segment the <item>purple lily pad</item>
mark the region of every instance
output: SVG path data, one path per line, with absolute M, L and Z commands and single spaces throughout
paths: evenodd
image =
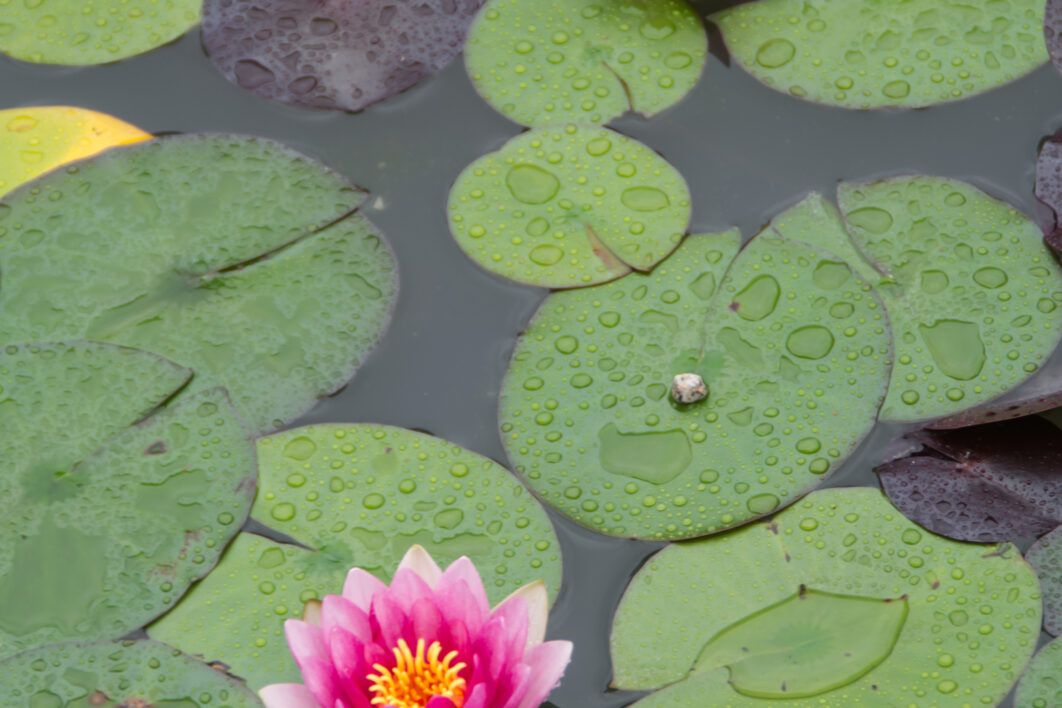
M 1062 250 L 1062 225 L 1059 216 L 1062 211 L 1062 130 L 1044 140 L 1037 161 L 1035 182 L 1036 212 L 1036 219 L 1045 237 L 1045 242 L 1055 250 Z M 1062 0 L 1053 1 L 1048 3 L 1048 19 L 1045 23 L 1045 28 L 1049 26 L 1053 16 L 1058 32 L 1049 32 L 1048 43 L 1052 50 L 1052 59 L 1056 67 L 1062 72 Z M 1056 39 L 1051 39 L 1052 33 Z
M 1026 559 L 1036 572 L 1041 584 L 1044 602 L 1044 629 L 1053 636 L 1062 636 L 1062 525 L 1041 538 L 1029 548 L 1025 555 Z
M 935 533 L 959 540 L 978 542 L 995 542 L 1043 534 L 1062 523 L 1062 435 L 1057 427 L 1041 418 L 1031 418 L 951 431 L 919 431 L 909 436 L 936 454 L 909 456 L 881 466 L 877 470 L 889 498 L 906 516 Z
M 483 0 L 205 0 L 203 7 L 203 43 L 215 66 L 232 82 L 263 97 L 283 103 L 316 108 L 358 111 L 398 93 L 441 70 L 461 51 L 467 29 Z
M 1062 73 L 1062 0 L 1047 0 L 1045 9 L 1044 28 L 1045 41 L 1052 63 L 1058 71 Z

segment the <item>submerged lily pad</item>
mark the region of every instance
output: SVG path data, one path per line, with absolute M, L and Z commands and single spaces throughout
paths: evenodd
M 81 339 L 112 342 L 154 351 L 196 371 L 189 393 L 223 384 L 255 431 L 272 430 L 346 383 L 387 326 L 397 287 L 394 259 L 385 241 L 369 221 L 355 211 L 365 194 L 327 168 L 272 141 L 244 136 L 171 136 L 114 150 L 50 174 L 11 193 L 0 204 L 0 272 L 4 273 L 0 302 L 0 342 Z
M 518 342 L 501 395 L 502 438 L 515 468 L 545 501 L 576 521 L 607 534 L 645 538 L 684 538 L 715 532 L 769 513 L 818 485 L 851 452 L 874 423 L 888 377 L 891 352 L 884 309 L 861 279 L 833 255 L 779 237 L 772 228 L 753 239 L 725 271 L 739 244 L 738 232 L 692 237 L 650 274 L 633 274 L 602 286 L 554 294 L 546 300 Z M 709 387 L 709 399 L 689 405 L 676 404 L 667 395 L 675 374 L 698 373 Z
M 235 84 L 273 101 L 309 107 L 357 111 L 400 92 L 441 70 L 460 52 L 466 31 L 483 0 L 421 0 L 416 3 L 369 0 L 319 0 L 301 3 L 279 0 L 206 0 L 203 5 L 203 41 L 208 54 L 223 75 Z
M 453 185 L 448 206 L 451 232 L 464 252 L 483 268 L 518 282 L 554 288 L 578 287 L 609 281 L 634 270 L 648 270 L 667 256 L 683 238 L 690 216 L 690 194 L 684 180 L 670 164 L 643 144 L 605 128 L 569 125 L 528 131 L 466 167 Z
M 955 539 L 978 542 L 994 542 L 1042 534 L 1062 523 L 1062 435 L 1057 427 L 1038 416 L 958 430 L 938 431 L 923 430 L 909 435 L 936 454 L 910 456 L 890 462 L 877 470 L 888 497 L 905 515 L 932 531 Z
M 1062 636 L 1062 525 L 1045 535 L 1034 543 L 1027 551 L 1025 557 L 1039 577 L 1044 597 L 1044 629 L 1053 636 Z M 1058 687 L 1062 690 L 1062 682 Z
M 0 657 L 21 649 L 70 639 L 99 639 L 120 637 L 162 613 L 178 599 L 191 582 L 206 574 L 248 514 L 254 491 L 254 451 L 245 428 L 221 390 L 207 390 L 151 414 L 187 382 L 190 372 L 147 352 L 98 343 L 8 345 L 0 354 L 0 455 L 6 462 L 0 485 Z
M 1062 639 L 1056 639 L 1042 648 L 1028 665 L 1019 683 L 1015 699 L 1015 708 L 1051 708 L 1062 705 Z
M 169 614 L 150 628 L 151 635 L 194 653 L 222 657 L 253 684 L 298 679 L 282 636 L 282 620 L 299 615 L 306 600 L 340 592 L 344 573 L 355 565 L 387 581 L 410 546 L 420 544 L 443 566 L 466 554 L 480 569 L 491 603 L 497 603 L 520 586 L 541 578 L 555 599 L 561 580 L 560 547 L 542 505 L 505 469 L 491 460 L 434 437 L 390 426 L 325 424 L 285 431 L 258 440 L 260 488 L 252 513 L 257 520 L 299 541 L 317 552 L 274 544 L 249 536 L 235 543 L 214 572 L 203 581 Z
M 237 680 L 171 647 L 153 641 L 140 640 L 79 644 L 60 644 L 26 652 L 0 663 L 0 708 L 191 708 L 223 706 L 227 708 L 261 708 L 260 700 Z
M 88 3 L 81 0 L 6 0 L 2 5 L 3 12 L 0 16 L 0 51 L 27 62 L 69 65 L 92 65 L 113 62 L 158 48 L 176 39 L 200 22 L 201 0 L 144 0 L 132 5 L 126 0 L 94 0 Z
M 1062 270 L 1043 244 L 1037 227 L 1023 214 L 970 185 L 945 178 L 909 176 L 868 183 L 841 183 L 837 196 L 851 240 L 837 223 L 832 207 L 816 195 L 818 216 L 792 234 L 779 227 L 786 236 L 812 242 L 841 255 L 872 283 L 887 307 L 896 346 L 896 359 L 881 419 L 895 421 L 916 421 L 946 416 L 988 401 L 1017 386 L 1036 372 L 1054 349 L 1062 332 Z
M 744 69 L 770 88 L 810 101 L 855 109 L 889 107 L 917 108 L 970 97 L 1021 77 L 1048 60 L 1042 29 L 1044 0 L 967 0 L 961 3 L 932 0 L 885 2 L 874 0 L 759 0 L 719 12 L 710 18 L 719 26 L 730 52 Z
M 138 142 L 152 136 L 138 128 L 109 115 L 81 108 L 58 106 L 34 106 L 0 110 L 0 177 L 0 197 L 20 185 L 58 166 L 88 157 L 111 147 Z
M 194 654 L 223 660 L 231 672 L 245 680 L 255 691 L 270 683 L 287 682 L 301 683 L 302 679 L 285 638 L 284 623 L 286 619 L 301 619 L 306 603 L 340 593 L 352 563 L 348 552 L 338 556 L 324 550 L 316 552 L 288 544 L 280 544 L 249 533 L 240 533 L 226 551 L 216 569 L 193 587 L 173 610 L 148 627 L 149 636 Z
M 1034 575 L 1013 545 L 975 546 L 934 536 L 902 517 L 875 488 L 840 488 L 815 492 L 770 520 L 715 537 L 671 545 L 648 560 L 630 584 L 617 610 L 611 641 L 615 687 L 642 690 L 667 687 L 635 704 L 640 708 L 777 705 L 777 698 L 796 708 L 827 705 L 932 705 L 939 708 L 998 703 L 1006 695 L 1036 646 L 1040 620 L 1040 590 Z
M 692 89 L 702 74 L 707 54 L 707 40 L 702 22 L 685 0 L 503 0 L 488 0 L 472 25 L 465 50 L 466 68 L 481 96 L 505 116 L 523 125 L 538 126 L 570 122 L 602 124 L 630 110 L 649 118 L 676 103 Z

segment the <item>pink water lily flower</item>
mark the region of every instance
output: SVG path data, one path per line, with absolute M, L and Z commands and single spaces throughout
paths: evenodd
M 443 572 L 421 546 L 413 546 L 402 560 L 389 587 L 358 567 L 350 571 L 341 595 L 325 596 L 317 616 L 306 615 L 305 621 L 289 620 L 285 623 L 286 637 L 305 684 L 272 684 L 259 692 L 267 708 L 538 708 L 558 683 L 573 651 L 570 641 L 544 641 L 548 611 L 547 591 L 541 580 L 522 587 L 491 611 L 482 581 L 468 557 L 459 558 Z

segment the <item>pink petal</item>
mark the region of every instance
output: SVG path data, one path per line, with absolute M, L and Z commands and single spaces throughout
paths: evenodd
M 323 632 L 321 627 L 299 620 L 290 619 L 285 621 L 284 627 L 288 644 L 296 663 L 301 665 L 302 660 L 313 658 L 328 661 L 329 655 Z
M 305 684 L 321 706 L 333 706 L 342 696 L 341 682 L 330 659 L 326 660 L 315 659 L 311 658 L 298 662 Z
M 406 615 L 397 601 L 388 593 L 379 593 L 373 597 L 370 613 L 370 623 L 379 643 L 390 649 L 396 647 L 399 638 L 404 638 L 409 644 L 412 637 L 411 649 L 416 647 L 416 638 L 412 636 L 411 628 Z
M 517 708 L 538 708 L 546 699 L 559 682 L 570 659 L 573 646 L 571 642 L 557 640 L 540 644 L 531 650 L 525 660 L 531 667 L 531 679 L 523 699 Z
M 425 707 L 426 708 L 455 708 L 455 705 L 451 699 L 447 697 L 437 695 L 429 699 Z
M 416 601 L 410 612 L 413 634 L 419 639 L 424 639 L 428 646 L 434 641 L 439 641 L 443 646 L 443 655 L 452 650 L 458 649 L 452 642 L 449 637 L 443 638 L 443 618 L 435 603 L 434 598 L 427 598 Z
M 421 545 L 413 545 L 408 550 L 399 565 L 397 570 L 410 569 L 425 581 L 430 588 L 434 589 L 441 577 L 442 572 L 429 553 Z
M 521 595 L 511 598 L 497 607 L 491 614 L 491 620 L 500 619 L 504 621 L 504 633 L 500 636 L 504 641 L 504 654 L 506 663 L 516 663 L 522 660 L 527 643 L 529 615 L 525 599 Z
M 485 600 L 482 602 L 477 598 L 464 580 L 448 581 L 444 579 L 440 583 L 435 592 L 436 603 L 444 618 L 444 623 L 451 624 L 459 621 L 463 623 L 471 635 L 477 635 L 489 614 Z
M 487 708 L 487 695 L 486 686 L 481 684 L 474 687 L 467 697 L 461 708 Z
M 507 700 L 501 708 L 517 708 L 526 692 L 531 680 L 531 666 L 522 663 L 513 667 L 508 676 L 509 684 L 506 688 L 507 693 L 497 696 L 497 700 Z
M 527 649 L 542 643 L 545 638 L 549 611 L 547 590 L 544 582 L 540 580 L 523 586 L 511 594 L 500 604 L 499 608 L 518 597 L 522 597 L 527 605 L 529 625 L 528 623 Z
M 363 611 L 368 612 L 371 604 L 372 597 L 380 591 L 385 591 L 387 586 L 369 573 L 359 568 L 354 568 L 348 574 L 341 595 Z
M 489 614 L 490 608 L 486 593 L 481 579 L 474 565 L 468 557 L 463 556 L 451 564 L 442 575 L 436 588 L 437 594 L 441 594 L 446 589 L 461 581 L 467 585 L 467 591 L 483 617 Z
M 332 629 L 338 626 L 349 632 L 363 643 L 372 642 L 373 636 L 368 614 L 360 609 L 352 602 L 343 597 L 335 595 L 327 595 L 322 604 L 321 625 L 326 642 L 330 642 L 329 636 Z
M 395 573 L 390 586 L 389 595 L 397 601 L 405 613 L 409 614 L 414 604 L 420 599 L 433 598 L 433 591 L 421 577 L 411 570 L 407 569 L 400 569 Z
M 258 692 L 266 708 L 321 708 L 311 692 L 304 686 L 300 684 L 272 684 L 264 687 Z
M 340 627 L 334 627 L 328 635 L 329 646 L 335 670 L 342 679 L 342 691 L 350 708 L 371 708 L 371 702 L 367 692 L 368 684 L 366 676 L 375 672 L 370 665 L 365 662 L 365 648 L 362 642 L 351 633 Z

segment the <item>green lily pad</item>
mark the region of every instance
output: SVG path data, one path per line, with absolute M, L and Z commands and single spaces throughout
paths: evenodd
M 0 664 L 0 708 L 206 708 L 260 708 L 262 704 L 257 697 L 237 680 L 171 647 L 156 642 L 141 640 L 129 641 L 55 645 L 23 653 Z
M 1056 639 L 1042 648 L 1031 661 L 1019 683 L 1015 699 L 1015 708 L 1051 708 L 1062 705 L 1062 639 Z
M 1062 636 L 1062 525 L 1036 541 L 1027 551 L 1025 557 L 1039 577 L 1044 597 L 1044 629 L 1053 636 Z
M 908 615 L 907 597 L 884 600 L 827 593 L 802 587 L 791 597 L 739 621 L 723 630 L 706 644 L 694 664 L 693 671 L 702 672 L 724 667 L 730 670 L 729 681 L 734 690 L 746 696 L 782 699 L 809 697 L 843 686 L 873 669 L 891 654 Z
M 282 619 L 299 615 L 306 600 L 340 592 L 346 571 L 357 565 L 387 582 L 410 545 L 420 544 L 443 566 L 465 554 L 477 565 L 492 604 L 499 602 L 519 586 L 544 579 L 552 601 L 557 595 L 561 577 L 560 548 L 547 515 L 536 499 L 506 469 L 486 458 L 429 435 L 393 427 L 367 424 L 324 424 L 291 430 L 258 439 L 260 492 L 251 513 L 254 518 L 317 551 L 274 545 L 250 535 L 235 543 L 214 572 L 200 583 L 175 609 L 150 628 L 150 635 L 193 653 L 221 657 L 253 685 L 298 679 L 282 636 Z M 275 589 L 265 592 L 259 583 Z
M 217 568 L 194 586 L 173 610 L 148 627 L 151 638 L 179 647 L 188 653 L 223 660 L 231 672 L 245 680 L 255 691 L 271 683 L 302 682 L 300 671 L 295 664 L 284 634 L 284 620 L 301 618 L 306 603 L 333 594 L 341 594 L 345 578 L 351 567 L 349 555 L 338 557 L 325 551 L 316 552 L 288 544 L 279 544 L 249 533 L 240 533 L 226 551 Z
M 1062 331 L 1062 270 L 1043 243 L 1039 229 L 1028 217 L 972 186 L 955 180 L 930 177 L 902 177 L 871 183 L 846 183 L 839 186 L 838 202 L 856 247 L 882 275 L 876 285 L 888 310 L 896 344 L 896 361 L 881 418 L 894 421 L 912 421 L 941 417 L 983 403 L 1017 386 L 1037 371 L 1056 346 Z
M 887 382 L 891 352 L 885 310 L 866 284 L 834 255 L 782 238 L 771 228 L 753 239 L 724 273 L 739 244 L 738 232 L 692 237 L 650 274 L 633 274 L 609 284 L 550 295 L 520 338 L 501 395 L 502 435 L 514 468 L 548 504 L 580 523 L 607 534 L 645 538 L 685 538 L 720 531 L 774 511 L 813 488 L 851 452 L 873 425 Z M 674 375 L 697 372 L 709 386 L 709 399 L 689 405 L 676 404 L 667 396 Z
M 1049 59 L 1043 35 L 1044 0 L 968 0 L 962 3 L 942 3 L 935 0 L 909 0 L 905 2 L 881 2 L 877 0 L 759 0 L 727 9 L 710 17 L 719 26 L 730 53 L 744 69 L 770 88 L 810 101 L 855 109 L 889 107 L 918 108 L 973 96 L 1021 77 Z
M 0 450 L 6 466 L 0 485 L 0 657 L 28 647 L 67 640 L 117 638 L 142 625 L 170 608 L 193 581 L 205 575 L 248 515 L 254 490 L 254 452 L 245 427 L 221 390 L 208 390 L 151 413 L 186 383 L 190 372 L 147 352 L 96 343 L 7 346 L 0 355 Z
M 475 161 L 462 172 L 451 190 L 448 208 L 451 233 L 468 256 L 487 270 L 519 282 L 554 288 L 580 287 L 612 280 L 633 270 L 649 270 L 680 243 L 690 219 L 690 193 L 680 174 L 660 156 L 637 141 L 605 128 L 569 126 L 530 130 L 509 141 L 502 148 Z
M 394 259 L 381 235 L 356 210 L 365 194 L 329 169 L 272 141 L 244 136 L 171 136 L 116 149 L 45 176 L 10 193 L 0 205 L 0 270 L 4 278 L 0 299 L 0 341 L 95 340 L 127 345 L 158 353 L 197 372 L 187 394 L 223 384 L 254 431 L 271 430 L 303 413 L 319 398 L 343 386 L 386 328 L 397 288 Z
M 113 62 L 150 51 L 175 40 L 200 22 L 201 0 L 152 0 L 131 4 L 124 0 L 94 0 L 90 4 L 79 0 L 0 0 L 0 51 L 20 60 L 37 63 L 71 65 L 92 65 Z
M 683 0 L 578 0 L 558 3 L 552 0 L 490 0 L 485 3 L 470 28 L 465 49 L 466 68 L 478 92 L 494 108 L 513 121 L 530 126 L 554 125 L 569 122 L 602 124 L 630 110 L 650 118 L 681 100 L 694 87 L 703 71 L 707 55 L 707 39 L 703 25 L 694 10 Z
M 639 708 L 771 705 L 784 692 L 793 708 L 829 705 L 932 705 L 938 708 L 998 704 L 1012 686 L 1037 645 L 1040 619 L 1040 590 L 1034 574 L 1011 543 L 988 546 L 957 542 L 933 535 L 904 518 L 876 488 L 836 488 L 813 493 L 770 520 L 715 537 L 672 545 L 652 557 L 633 579 L 617 610 L 611 641 L 615 686 L 628 689 L 666 688 L 636 703 Z M 793 676 L 796 697 L 778 679 Z M 798 598 L 818 593 L 813 605 Z

